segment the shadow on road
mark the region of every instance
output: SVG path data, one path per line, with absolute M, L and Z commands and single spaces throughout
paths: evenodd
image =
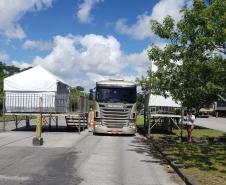
M 57 127 L 55 126 L 51 126 L 51 128 L 48 126 L 43 126 L 42 128 L 42 132 L 79 132 L 79 131 L 76 127 L 72 127 L 62 126 L 61 125 Z M 35 132 L 36 128 L 36 126 L 34 125 L 27 127 L 26 126 L 20 127 L 16 129 L 16 128 L 10 131 L 20 131 Z M 81 130 L 82 131 L 83 131 L 82 127 Z
M 108 133 L 110 134 L 95 134 L 95 136 L 101 136 L 114 137 L 134 137 L 134 135 L 128 134 L 114 134 Z
M 167 162 L 163 160 L 163 159 L 159 152 L 158 152 L 153 148 L 149 145 L 148 145 L 147 141 L 143 138 L 135 137 L 134 140 L 132 140 L 130 145 L 128 145 L 134 149 L 127 149 L 127 151 L 132 151 L 137 153 L 140 154 L 148 156 L 152 157 L 151 158 L 151 160 L 144 160 L 146 159 L 141 160 L 141 162 L 152 163 L 167 164 Z

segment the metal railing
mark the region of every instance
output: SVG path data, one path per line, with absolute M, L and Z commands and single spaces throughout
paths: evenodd
M 11 93 L 7 94 L 6 92 L 4 100 L 4 112 L 7 113 L 33 113 L 40 112 L 40 108 L 42 112 L 55 113 L 62 113 L 67 112 L 68 108 L 68 102 L 69 100 L 68 95 L 64 94 L 57 95 L 47 94 L 41 93 L 43 94 L 33 93 Z M 40 98 L 42 98 L 42 103 L 40 107 L 40 104 Z
M 88 99 L 85 97 L 79 97 L 75 100 L 70 100 L 70 98 L 68 94 L 60 94 L 54 95 L 56 94 L 35 93 L 13 93 L 9 92 L 11 93 L 5 93 L 4 101 L 3 106 L 3 112 L 6 113 L 36 113 L 40 112 L 40 110 L 44 113 L 64 113 L 73 112 L 84 113 L 88 113 L 89 109 L 88 103 Z M 41 107 L 40 105 L 40 97 L 42 100 Z

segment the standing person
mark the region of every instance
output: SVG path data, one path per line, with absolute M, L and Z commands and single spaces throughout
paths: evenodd
M 195 117 L 196 116 L 192 115 L 192 111 L 189 111 L 186 117 L 187 132 L 188 136 L 188 142 L 192 142 L 191 135 L 193 130 L 195 126 Z

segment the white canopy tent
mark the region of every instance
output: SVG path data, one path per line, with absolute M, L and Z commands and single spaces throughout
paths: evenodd
M 181 105 L 173 100 L 172 97 L 168 97 L 166 98 L 162 96 L 156 95 L 150 95 L 149 102 L 149 106 L 148 104 L 150 112 L 161 113 L 169 113 L 173 112 L 176 108 L 181 108 Z
M 181 105 L 175 102 L 172 98 L 173 97 L 168 97 L 166 98 L 162 96 L 158 95 L 150 95 L 149 102 L 149 106 L 158 106 L 173 107 L 181 107 Z
M 41 107 L 43 112 L 65 112 L 66 110 L 68 97 L 69 93 L 68 86 L 65 82 L 42 67 L 41 66 L 37 66 L 20 73 L 11 76 L 4 79 L 5 104 L 5 108 L 6 112 L 39 112 Z

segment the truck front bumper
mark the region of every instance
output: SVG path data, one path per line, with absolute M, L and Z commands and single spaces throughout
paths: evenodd
M 107 126 L 99 125 L 95 125 L 94 130 L 93 132 L 97 134 L 99 133 L 100 134 L 118 134 L 133 135 L 136 133 L 136 128 L 135 126 L 131 126 L 120 128 L 108 128 Z

